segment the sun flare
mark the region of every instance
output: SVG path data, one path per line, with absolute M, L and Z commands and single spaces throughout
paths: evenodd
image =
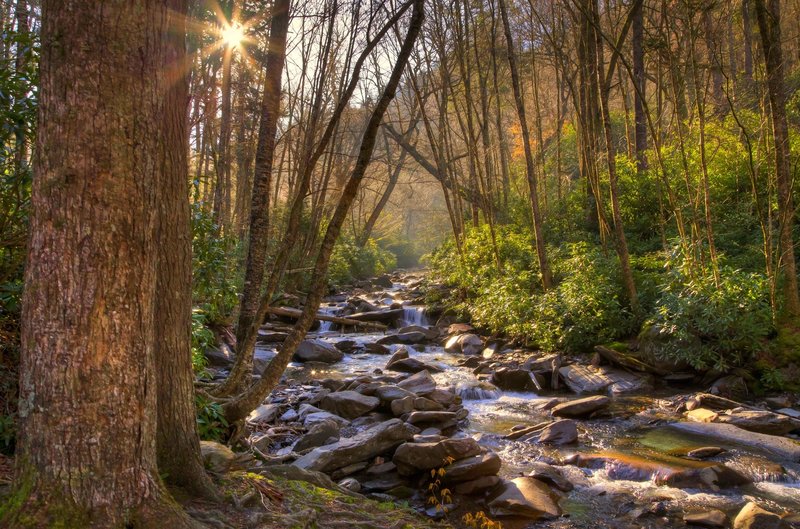
M 233 48 L 239 46 L 245 38 L 244 28 L 236 23 L 223 28 L 220 33 L 222 40 L 225 45 Z

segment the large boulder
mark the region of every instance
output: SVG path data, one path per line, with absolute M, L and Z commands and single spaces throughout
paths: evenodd
M 411 438 L 417 430 L 398 419 L 392 419 L 373 426 L 349 438 L 341 439 L 335 443 L 317 448 L 295 461 L 294 465 L 305 469 L 330 472 L 362 461 L 366 461 L 393 449 Z
M 733 529 L 780 529 L 782 525 L 781 517 L 762 508 L 753 502 L 748 502 L 737 515 L 733 524 Z
M 421 371 L 396 384 L 401 388 L 411 392 L 419 396 L 424 396 L 433 392 L 436 388 L 436 383 L 428 371 Z
M 564 476 L 558 468 L 543 462 L 535 462 L 530 465 L 530 469 L 527 475 L 545 483 L 555 488 L 564 492 L 571 492 L 574 488 L 573 483 L 566 478 Z
M 446 466 L 448 458 L 457 461 L 480 454 L 481 450 L 477 442 L 471 438 L 461 438 L 459 439 L 446 439 L 438 442 L 420 443 L 404 443 L 398 447 L 392 459 L 401 475 L 412 475 L 416 473 Z
M 442 371 L 439 368 L 423 362 L 414 358 L 404 358 L 387 363 L 385 369 L 398 372 L 411 373 L 418 373 L 422 371 L 437 372 Z
M 557 405 L 552 408 L 551 412 L 552 416 L 561 417 L 580 418 L 589 416 L 594 413 L 607 407 L 610 403 L 610 398 L 603 396 L 593 396 L 564 402 Z
M 341 391 L 326 395 L 318 405 L 322 409 L 348 419 L 354 419 L 376 409 L 380 404 L 380 399 L 370 396 L 366 396 L 354 391 Z
M 483 454 L 462 459 L 444 467 L 444 475 L 442 479 L 445 484 L 455 483 L 472 480 L 485 476 L 492 476 L 497 475 L 501 468 L 502 462 L 499 456 L 493 452 L 488 452 Z
M 466 333 L 449 338 L 445 344 L 445 350 L 450 353 L 458 354 L 459 353 L 467 355 L 480 355 L 484 348 L 484 343 L 482 338 L 476 334 Z
M 589 366 L 575 364 L 559 368 L 559 373 L 568 387 L 574 392 L 579 394 L 584 393 L 598 393 L 607 389 L 613 382 L 605 373 L 602 369 L 596 368 Z
M 313 362 L 334 363 L 340 361 L 345 355 L 334 346 L 324 341 L 313 339 L 315 340 L 304 340 L 298 347 L 294 354 L 294 360 L 301 362 Z
M 538 441 L 544 444 L 561 445 L 573 443 L 577 441 L 578 435 L 576 423 L 572 420 L 568 419 L 562 419 L 549 424 L 542 429 L 539 434 Z
M 204 440 L 200 442 L 201 456 L 205 467 L 215 473 L 223 473 L 228 471 L 236 460 L 236 454 L 228 447 L 217 442 Z
M 491 382 L 496 386 L 501 389 L 509 391 L 536 391 L 537 385 L 533 378 L 535 374 L 529 371 L 522 369 L 513 369 L 502 367 L 493 372 Z
M 313 424 L 306 434 L 299 438 L 292 448 L 295 452 L 301 453 L 311 449 L 338 441 L 340 428 L 339 424 L 333 420 L 329 419 Z
M 522 477 L 509 481 L 505 481 L 492 491 L 487 500 L 487 505 L 492 515 L 497 516 L 518 516 L 538 520 L 555 519 L 561 515 L 561 510 L 558 504 L 558 496 L 544 483 L 532 477 Z
M 784 435 L 800 427 L 800 421 L 784 415 L 775 413 L 765 410 L 751 410 L 740 408 L 720 412 L 716 412 L 703 408 L 697 408 L 687 413 L 687 418 L 696 422 L 710 422 L 730 424 L 749 431 L 771 435 Z
M 379 339 L 377 343 L 385 345 L 400 344 L 406 344 L 410 345 L 423 343 L 429 339 L 425 333 L 417 331 L 409 331 L 385 336 Z

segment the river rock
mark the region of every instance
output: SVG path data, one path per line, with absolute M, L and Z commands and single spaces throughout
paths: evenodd
M 713 395 L 718 395 L 727 398 L 737 400 L 745 399 L 748 395 L 748 389 L 746 383 L 742 377 L 734 375 L 728 375 L 716 380 L 711 387 L 708 392 Z
M 332 345 L 321 340 L 315 340 L 305 340 L 301 342 L 294 354 L 294 360 L 301 362 L 313 362 L 334 363 L 340 361 L 345 354 Z
M 577 427 L 575 421 L 567 419 L 562 420 L 558 420 L 545 426 L 539 433 L 538 440 L 540 443 L 558 445 L 570 444 L 576 442 L 578 437 Z
M 372 284 L 378 287 L 387 288 L 393 288 L 393 283 L 391 278 L 388 274 L 384 274 L 377 277 L 372 280 Z
M 464 323 L 454 323 L 449 325 L 447 332 L 448 335 L 456 335 L 468 333 L 472 332 L 474 329 L 471 325 Z
M 657 484 L 678 488 L 687 489 L 700 489 L 716 491 L 721 489 L 734 487 L 748 484 L 752 481 L 745 476 L 725 465 L 721 464 L 717 464 L 712 466 L 701 468 L 695 468 L 677 471 L 669 473 L 664 476 L 658 476 L 656 480 Z
M 406 359 L 410 358 L 409 350 L 405 346 L 401 346 L 394 352 L 387 362 L 385 366 L 387 369 L 394 363 Z
M 414 409 L 421 411 L 427 411 L 431 412 L 440 411 L 444 411 L 445 407 L 440 403 L 425 397 L 417 397 L 414 401 Z
M 386 366 L 386 369 L 392 371 L 410 373 L 417 373 L 422 371 L 435 372 L 441 372 L 439 368 L 423 362 L 414 358 L 406 358 L 394 361 L 390 361 Z
M 497 486 L 502 481 L 499 477 L 495 475 L 485 476 L 475 479 L 455 484 L 454 489 L 457 494 L 468 495 L 474 495 L 482 493 Z
M 360 492 L 361 488 L 361 484 L 354 478 L 345 478 L 338 482 L 337 485 L 343 488 L 352 492 Z
M 228 368 L 232 367 L 235 359 L 235 355 L 231 349 L 227 344 L 223 343 L 218 347 L 211 347 L 204 350 L 204 355 L 211 367 Z
M 412 396 L 408 396 L 399 399 L 393 400 L 390 405 L 390 408 L 393 414 L 398 417 L 412 412 L 414 409 L 414 402 L 416 397 Z
M 224 473 L 228 471 L 236 460 L 236 454 L 228 447 L 222 444 L 212 441 L 204 440 L 200 442 L 201 456 L 205 467 L 215 473 Z
M 782 458 L 796 462 L 800 462 L 800 443 L 788 438 L 757 433 L 747 431 L 730 424 L 680 422 L 669 425 L 669 427 L 681 430 L 689 433 L 735 443 L 765 451 Z
M 374 396 L 384 403 L 390 403 L 395 400 L 401 399 L 407 397 L 416 398 L 415 394 L 400 387 L 395 385 L 383 385 L 375 389 Z
M 335 343 L 334 345 L 336 348 L 344 353 L 350 353 L 359 348 L 357 341 L 352 340 L 342 340 Z
M 780 529 L 782 524 L 780 516 L 763 509 L 753 502 L 748 502 L 737 515 L 733 524 L 733 529 Z
M 438 424 L 443 423 L 454 422 L 456 420 L 456 413 L 444 411 L 416 411 L 411 412 L 407 420 L 408 423 L 418 425 L 416 424 L 433 423 Z
M 384 345 L 401 344 L 408 344 L 410 345 L 423 343 L 428 340 L 428 336 L 422 332 L 414 331 L 409 332 L 399 333 L 380 338 L 377 343 Z
M 712 528 L 718 528 L 727 527 L 728 523 L 728 518 L 725 513 L 717 509 L 712 509 L 707 511 L 694 513 L 688 513 L 684 515 L 683 520 L 689 525 Z
M 595 393 L 602 392 L 612 384 L 612 380 L 607 377 L 603 370 L 589 366 L 579 365 L 575 364 L 559 368 L 559 373 L 568 387 L 575 393 Z
M 461 438 L 459 439 L 447 439 L 439 442 L 429 443 L 404 443 L 398 447 L 392 459 L 401 475 L 412 475 L 418 472 L 446 466 L 448 457 L 455 461 L 481 454 L 481 448 L 473 438 Z
M 535 374 L 529 371 L 522 369 L 512 369 L 505 367 L 501 367 L 493 372 L 491 382 L 496 386 L 501 389 L 509 391 L 534 391 L 538 389 L 536 383 L 533 378 Z
M 452 354 L 478 355 L 481 354 L 484 347 L 483 341 L 481 337 L 475 334 L 470 333 L 466 333 L 450 337 L 445 344 L 445 350 Z
M 325 411 L 316 411 L 318 412 L 308 413 L 303 420 L 303 424 L 306 428 L 310 428 L 315 424 L 329 420 L 333 420 L 342 427 L 349 425 L 350 421 L 335 414 Z
M 383 345 L 372 342 L 364 344 L 364 348 L 365 352 L 372 354 L 386 355 L 390 354 L 391 350 L 387 347 Z
M 396 320 L 402 317 L 403 313 L 403 308 L 396 308 L 398 309 L 380 310 L 376 310 L 354 313 L 347 316 L 350 319 L 365 322 L 377 322 L 385 324 L 392 324 Z
M 433 392 L 436 388 L 436 383 L 433 379 L 428 371 L 421 371 L 398 383 L 398 386 L 411 392 L 419 396 L 424 396 Z
M 527 475 L 552 486 L 564 492 L 569 492 L 574 489 L 574 485 L 567 479 L 563 475 L 559 469 L 553 466 L 543 462 L 533 462 Z
M 800 428 L 800 421 L 787 416 L 764 410 L 749 410 L 740 408 L 731 410 L 719 414 L 714 422 L 719 422 L 727 424 L 732 424 L 749 431 L 771 435 L 784 435 L 796 429 Z
M 443 483 L 448 484 L 456 483 L 475 479 L 481 477 L 498 475 L 502 464 L 500 457 L 495 452 L 488 452 L 483 454 L 462 459 L 444 467 Z
M 335 443 L 317 448 L 295 461 L 294 465 L 305 469 L 329 472 L 359 462 L 368 460 L 392 449 L 410 439 L 416 431 L 413 426 L 406 424 L 397 418 L 373 426 L 361 432 L 350 438 L 342 439 Z
M 432 340 L 436 339 L 439 335 L 439 331 L 435 328 L 429 328 L 418 325 L 408 325 L 410 326 L 403 327 L 398 330 L 397 334 L 401 334 L 414 332 L 418 332 L 423 334 L 427 340 Z
M 301 452 L 338 441 L 339 439 L 340 426 L 337 422 L 331 419 L 326 419 L 311 426 L 306 434 L 299 438 L 293 447 L 293 451 L 300 453 Z
M 324 397 L 319 405 L 322 409 L 348 419 L 354 419 L 372 411 L 380 405 L 380 401 L 377 397 L 366 396 L 354 391 L 341 391 L 339 392 L 331 393 Z
M 604 396 L 593 396 L 564 402 L 554 406 L 551 410 L 552 415 L 558 417 L 565 417 L 578 418 L 590 416 L 592 414 L 607 407 L 611 402 L 609 398 Z
M 269 423 L 274 422 L 280 410 L 280 405 L 268 403 L 260 406 L 251 412 L 246 419 L 248 423 Z
M 492 492 L 487 500 L 487 505 L 492 515 L 497 516 L 520 516 L 536 520 L 543 519 L 553 519 L 561 516 L 561 510 L 558 504 L 558 497 L 549 488 L 546 484 L 534 478 L 528 477 L 521 477 L 510 481 L 504 481 Z

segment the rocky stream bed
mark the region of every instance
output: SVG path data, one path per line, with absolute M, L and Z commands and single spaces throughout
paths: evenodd
M 610 349 L 582 358 L 516 348 L 479 335 L 468 325 L 447 320 L 429 321 L 421 304 L 420 277 L 410 273 L 381 278 L 371 288 L 330 297 L 321 308 L 321 314 L 386 324 L 387 330 L 366 332 L 325 321 L 303 343 L 277 391 L 249 417 L 246 443 L 274 473 L 316 482 L 383 501 L 403 502 L 432 518 L 461 527 L 463 514 L 482 511 L 509 527 L 574 528 L 620 528 L 727 527 L 756 529 L 800 526 L 800 406 L 796 395 L 782 395 L 764 399 L 741 398 L 739 379 L 730 376 L 702 385 L 696 374 L 652 369 Z M 262 329 L 257 350 L 256 374 L 275 353 L 289 323 L 275 319 Z M 217 351 L 209 356 L 215 374 L 221 378 L 230 359 Z M 214 447 L 205 444 L 207 457 Z

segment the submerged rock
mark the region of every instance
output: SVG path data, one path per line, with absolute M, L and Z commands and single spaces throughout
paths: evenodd
M 784 437 L 774 436 L 747 431 L 730 424 L 681 422 L 669 425 L 668 427 L 694 434 L 734 443 L 765 451 L 782 458 L 796 462 L 800 462 L 800 443 Z
M 558 498 L 545 483 L 531 477 L 521 477 L 510 481 L 503 482 L 492 492 L 487 500 L 487 505 L 492 515 L 497 516 L 520 516 L 536 520 L 543 519 L 553 519 L 561 516 L 561 510 L 558 504 Z

